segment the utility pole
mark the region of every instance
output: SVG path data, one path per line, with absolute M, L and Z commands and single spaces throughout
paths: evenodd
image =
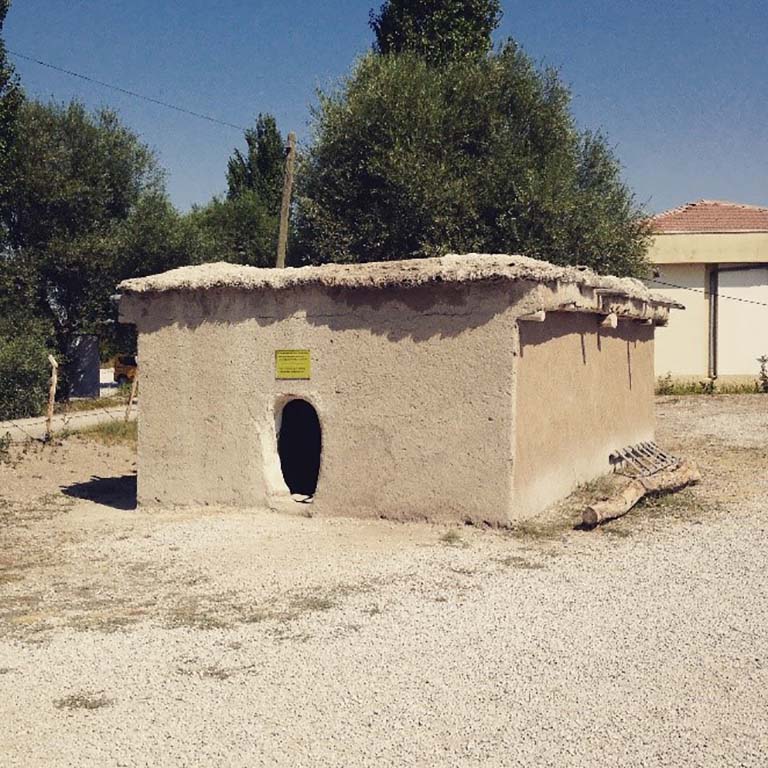
M 282 202 L 280 215 L 278 248 L 276 265 L 279 269 L 285 267 L 286 254 L 288 234 L 288 226 L 292 192 L 296 146 L 296 135 L 291 131 L 288 135 L 288 141 L 286 149 L 286 158 Z

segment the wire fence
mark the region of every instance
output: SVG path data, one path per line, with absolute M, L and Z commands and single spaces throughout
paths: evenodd
M 118 402 L 108 396 L 101 403 L 99 398 L 74 402 L 87 403 L 92 407 L 71 409 L 70 402 L 65 403 L 63 410 L 57 413 L 53 412 L 55 388 L 55 379 L 52 374 L 52 392 L 49 404 L 49 414 L 25 419 L 13 419 L 0 421 L 0 442 L 15 443 L 31 441 L 48 441 L 53 433 L 61 433 L 70 430 L 76 431 L 82 427 L 85 420 L 99 419 L 94 423 L 103 421 L 128 422 L 137 401 L 138 379 L 138 369 L 137 367 L 128 397 Z

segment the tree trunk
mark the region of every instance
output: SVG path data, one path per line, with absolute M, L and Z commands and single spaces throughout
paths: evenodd
M 584 526 L 591 528 L 603 522 L 623 516 L 628 512 L 647 494 L 668 493 L 677 491 L 687 486 L 700 482 L 701 478 L 700 472 L 694 463 L 683 460 L 676 468 L 668 470 L 664 470 L 645 478 L 628 478 L 626 483 L 619 491 L 609 498 L 592 504 L 585 509 L 582 516 Z

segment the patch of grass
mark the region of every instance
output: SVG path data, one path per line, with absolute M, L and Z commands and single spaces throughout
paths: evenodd
M 10 456 L 11 436 L 10 432 L 6 432 L 6 433 L 0 436 L 0 462 L 6 462 L 10 461 Z
M 259 623 L 273 618 L 273 614 L 266 610 L 258 610 L 244 614 L 241 620 L 245 623 Z
M 752 382 L 718 382 L 714 380 L 706 380 L 697 382 L 693 381 L 675 380 L 670 373 L 657 379 L 655 390 L 655 395 L 668 396 L 728 394 L 753 394 L 763 392 L 759 379 Z
M 288 611 L 288 615 L 293 618 L 303 613 L 327 611 L 335 607 L 336 603 L 331 598 L 323 596 L 315 596 L 314 595 L 300 598 L 292 602 Z
M 217 666 L 212 666 L 204 668 L 200 672 L 200 676 L 207 677 L 223 681 L 232 677 L 233 672 L 224 668 Z
M 59 709 L 63 709 L 76 710 L 80 709 L 93 710 L 108 706 L 114 702 L 108 698 L 101 692 L 82 692 L 54 701 L 54 705 Z
M 121 420 L 112 420 L 67 433 L 78 435 L 86 439 L 95 441 L 109 446 L 120 445 L 124 445 L 135 446 L 137 442 L 138 430 L 138 425 L 136 421 L 125 422 Z
M 634 533 L 625 527 L 620 527 L 612 526 L 609 522 L 602 526 L 600 530 L 606 535 L 622 539 L 631 537 Z
M 92 398 L 86 398 L 59 402 L 54 405 L 54 414 L 78 413 L 85 411 L 92 411 L 116 407 L 127 404 L 130 388 L 129 386 L 126 390 L 118 390 L 118 393 L 106 397 Z
M 466 546 L 466 544 L 459 533 L 456 529 L 450 529 L 440 536 L 440 541 L 449 546 Z
M 516 555 L 512 555 L 497 559 L 498 562 L 507 567 L 512 567 L 524 570 L 541 570 L 545 568 L 545 565 L 541 563 L 531 561 L 524 557 Z
M 512 537 L 544 541 L 560 539 L 567 533 L 571 532 L 577 524 L 574 514 L 559 515 L 539 520 L 535 519 L 521 522 L 509 529 L 509 533 Z M 581 512 L 579 507 L 579 517 Z
M 639 516 L 650 518 L 696 519 L 712 509 L 709 505 L 696 495 L 693 488 L 689 487 L 676 492 L 657 495 L 651 495 L 644 497 L 630 514 L 635 513 Z
M 188 627 L 203 630 L 223 629 L 229 627 L 229 622 L 212 610 L 200 605 L 195 598 L 174 608 L 170 613 L 166 623 L 172 628 Z
M 473 576 L 477 574 L 476 570 L 468 568 L 464 568 L 450 567 L 449 571 L 456 574 L 466 576 Z

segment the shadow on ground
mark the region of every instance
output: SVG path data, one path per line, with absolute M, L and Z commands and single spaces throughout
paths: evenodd
M 136 508 L 137 484 L 137 478 L 135 474 L 114 477 L 102 477 L 94 476 L 88 481 L 61 487 L 62 493 L 70 497 L 92 501 L 96 503 L 122 510 L 131 510 Z

